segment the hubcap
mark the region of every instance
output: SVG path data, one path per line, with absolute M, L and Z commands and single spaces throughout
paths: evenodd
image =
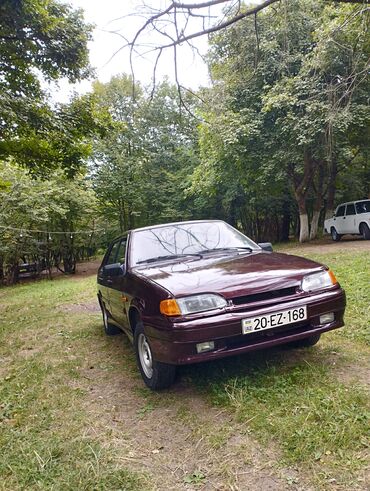
M 144 334 L 140 333 L 138 339 L 138 352 L 140 363 L 145 375 L 149 380 L 153 374 L 153 368 L 152 355 L 150 347 L 146 338 Z

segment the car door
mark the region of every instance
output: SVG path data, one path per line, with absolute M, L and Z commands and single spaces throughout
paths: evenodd
M 352 234 L 357 232 L 358 230 L 358 226 L 356 229 L 356 214 L 354 202 L 349 204 L 347 204 L 346 208 L 344 224 L 344 229 L 345 233 L 350 233 Z
M 128 287 L 126 273 L 126 254 L 128 237 L 127 236 L 120 239 L 115 262 L 119 263 L 122 269 L 122 274 L 111 278 L 110 291 L 110 298 L 111 314 L 113 318 L 123 329 L 127 331 L 129 327 L 127 312 L 127 307 L 129 300 L 128 292 L 127 291 Z
M 110 246 L 108 250 L 98 271 L 98 289 L 102 300 L 107 310 L 111 312 L 110 296 L 110 292 L 112 285 L 112 277 L 108 274 L 104 273 L 104 267 L 111 264 L 115 263 L 120 241 L 114 241 Z
M 334 226 L 338 234 L 344 234 L 345 232 L 345 222 L 346 224 L 345 209 L 346 205 L 343 205 L 339 206 L 336 212 L 335 216 L 333 220 L 334 222 Z

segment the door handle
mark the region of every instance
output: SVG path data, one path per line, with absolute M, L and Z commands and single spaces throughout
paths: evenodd
M 112 284 L 113 282 L 113 280 L 109 279 L 108 279 L 105 281 L 109 284 Z

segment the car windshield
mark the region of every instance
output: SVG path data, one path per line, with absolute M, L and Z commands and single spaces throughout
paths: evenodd
M 208 254 L 218 250 L 228 251 L 229 250 L 260 250 L 259 246 L 234 228 L 222 221 L 213 221 L 209 222 L 198 222 L 173 224 L 142 230 L 133 231 L 131 242 L 131 264 L 135 265 L 148 262 L 154 262 L 155 260 L 168 259 L 194 255 Z
M 370 211 L 370 200 L 366 200 L 364 201 L 356 202 L 356 210 L 357 214 L 365 213 L 369 213 Z

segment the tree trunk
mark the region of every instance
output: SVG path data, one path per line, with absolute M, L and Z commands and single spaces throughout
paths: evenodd
M 291 171 L 291 175 L 293 179 L 294 191 L 294 195 L 298 205 L 300 222 L 299 242 L 307 242 L 309 239 L 309 227 L 308 216 L 306 206 L 306 197 L 312 178 L 314 167 L 314 160 L 311 151 L 307 148 L 304 149 L 304 172 L 301 180 L 294 175 L 294 170 Z
M 332 218 L 334 211 L 334 206 L 336 187 L 336 179 L 338 172 L 337 163 L 335 159 L 333 159 L 330 171 L 327 194 L 327 201 L 326 206 L 325 219 Z
M 287 198 L 283 203 L 283 217 L 281 227 L 280 240 L 284 242 L 285 242 L 289 241 L 290 223 L 291 217 L 290 202 Z
M 310 235 L 310 240 L 317 238 L 320 214 L 323 202 L 323 189 L 325 169 L 325 164 L 324 160 L 319 162 L 319 167 L 318 180 L 317 185 L 315 189 L 316 193 L 316 198 L 314 202 L 313 210 L 313 214 L 311 222 Z
M 314 210 L 311 222 L 310 233 L 309 240 L 313 240 L 313 239 L 317 238 L 319 221 L 320 215 L 320 210 Z
M 8 264 L 6 269 L 4 279 L 5 277 L 5 284 L 8 285 L 12 285 L 18 282 L 18 276 L 17 263 L 11 263 L 13 264 Z
M 307 211 L 306 208 L 305 199 L 304 197 L 298 202 L 299 214 L 299 219 L 300 223 L 299 232 L 299 242 L 303 243 L 309 241 L 309 224 Z

